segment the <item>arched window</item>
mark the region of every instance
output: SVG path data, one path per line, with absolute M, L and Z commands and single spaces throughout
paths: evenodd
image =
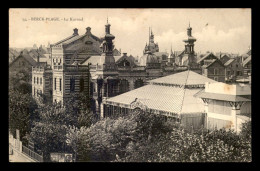
M 35 76 L 34 78 L 34 85 L 35 83 Z
M 42 78 L 40 78 L 40 84 L 42 84 Z
M 39 83 L 38 76 L 37 78 L 37 85 Z
M 80 78 L 80 92 L 83 92 L 84 90 L 84 79 L 82 78 Z

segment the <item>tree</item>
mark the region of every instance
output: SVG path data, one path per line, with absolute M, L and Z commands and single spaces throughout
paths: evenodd
M 150 149 L 146 148 L 147 143 L 156 143 L 156 139 L 166 132 L 171 130 L 170 125 L 165 124 L 164 118 L 159 115 L 154 115 L 138 111 L 126 116 L 120 116 L 116 118 L 106 118 L 95 123 L 88 128 L 84 127 L 79 128 L 71 128 L 67 136 L 67 140 L 68 144 L 74 147 L 74 153 L 77 153 L 77 161 L 114 161 L 120 158 L 124 158 L 129 155 L 134 154 L 133 149 L 131 149 L 131 145 L 136 144 L 136 149 L 140 147 L 144 148 L 146 155 Z
M 31 94 L 24 94 L 16 90 L 9 90 L 9 128 L 12 134 L 15 135 L 15 131 L 17 128 L 20 132 L 20 136 L 23 137 L 28 133 L 29 133 L 32 126 L 32 121 L 37 119 L 38 117 L 38 110 L 37 112 L 38 107 L 35 101 L 30 95 Z

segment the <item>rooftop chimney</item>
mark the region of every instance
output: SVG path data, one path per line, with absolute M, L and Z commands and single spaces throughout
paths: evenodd
M 86 33 L 90 33 L 91 32 L 91 28 L 89 27 L 86 28 Z
M 75 28 L 72 30 L 74 31 L 73 35 L 78 35 L 78 30 L 79 29 Z

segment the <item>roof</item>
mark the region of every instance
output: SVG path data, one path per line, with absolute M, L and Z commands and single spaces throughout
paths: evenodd
M 211 79 L 205 76 L 199 74 L 195 72 L 188 70 L 186 71 L 185 71 L 170 75 L 163 77 L 148 81 L 149 82 L 153 84 L 156 83 L 161 83 L 173 85 L 190 85 L 188 86 L 195 85 L 205 85 L 205 82 L 209 82 L 213 83 L 218 81 L 216 81 Z
M 183 54 L 184 53 L 184 49 L 183 51 L 174 51 L 175 56 L 179 56 Z
M 247 101 L 251 101 L 251 95 L 231 95 L 227 94 L 213 93 L 205 92 L 205 90 L 201 90 L 201 91 L 195 94 L 194 96 L 197 97 L 209 99 L 212 99 L 226 101 L 237 102 L 242 101 L 240 102 Z
M 147 85 L 133 90 L 114 97 L 107 99 L 105 103 L 109 102 L 113 103 L 118 104 L 130 105 L 136 98 L 138 99 L 145 105 L 150 109 L 168 112 L 180 114 L 190 113 L 194 113 L 203 112 L 204 110 L 204 106 L 203 102 L 198 101 L 193 95 L 194 94 L 201 90 L 202 89 L 186 89 L 178 87 L 163 86 L 155 85 Z
M 208 65 L 205 64 L 206 60 L 205 59 L 203 67 L 208 68 L 209 67 L 216 62 L 218 62 L 221 66 L 225 67 L 221 61 L 217 59 L 211 59 L 211 63 L 207 64 Z M 209 59 L 208 61 L 210 61 Z
M 117 63 L 118 63 L 125 59 L 125 60 L 129 61 L 131 66 L 137 65 L 135 63 L 135 58 L 134 57 L 130 55 L 131 56 L 121 56 L 121 57 L 116 59 L 115 57 L 116 64 Z
M 23 58 L 27 61 L 33 66 L 36 66 L 37 64 L 37 62 L 28 54 L 24 53 L 20 53 L 20 55 L 14 60 L 12 62 L 10 65 L 10 66 L 16 61 L 20 58 Z
M 64 39 L 53 44 L 55 46 L 64 42 L 78 35 L 72 35 Z
M 157 56 L 161 56 L 164 55 L 168 56 L 168 53 L 166 52 L 154 52 L 153 54 Z
M 236 60 L 233 58 L 231 59 L 230 59 L 223 65 L 227 66 L 229 65 L 234 61 Z
M 204 105 L 203 101 L 199 98 L 193 96 L 204 88 L 202 87 L 196 87 L 176 86 L 177 85 L 190 85 L 190 86 L 199 84 L 205 86 L 205 82 L 217 82 L 215 81 L 196 73 L 192 71 L 185 71 L 180 73 L 174 74 L 156 79 L 149 81 L 150 84 L 144 86 L 122 94 L 108 99 L 103 103 L 108 104 L 112 104 L 116 105 L 120 104 L 125 105 L 129 105 L 137 99 L 146 106 L 151 109 L 173 113 L 180 114 L 196 113 L 200 113 L 204 112 Z M 163 82 L 165 84 L 159 84 Z M 175 86 L 172 86 L 173 83 Z
M 251 54 L 250 56 L 246 58 L 243 62 L 243 67 L 249 62 L 251 61 Z
M 197 63 L 199 63 L 204 60 L 209 56 L 212 55 L 216 57 L 216 59 L 218 58 L 214 55 L 215 54 L 209 53 L 207 54 L 198 60 Z
M 250 121 L 252 119 L 250 117 L 242 115 L 236 115 L 238 119 L 239 118 L 242 120 L 246 121 Z
M 90 63 L 92 65 L 98 65 L 96 64 L 101 65 L 103 65 L 105 62 L 105 56 L 91 56 L 91 57 L 87 59 L 81 63 L 82 65 Z
M 105 55 L 100 55 L 102 56 L 91 56 L 85 60 L 80 63 L 83 65 L 88 65 L 86 64 L 91 63 L 91 65 L 97 65 L 95 64 L 102 65 L 105 63 Z M 115 62 L 116 62 L 123 56 L 114 56 Z

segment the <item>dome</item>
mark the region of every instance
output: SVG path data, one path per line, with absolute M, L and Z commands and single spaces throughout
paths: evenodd
M 147 55 L 147 59 L 146 63 L 159 63 L 158 59 L 157 58 L 154 54 L 149 54 Z
M 115 36 L 111 34 L 107 34 L 106 33 L 105 38 L 109 38 L 114 39 L 115 37 Z

